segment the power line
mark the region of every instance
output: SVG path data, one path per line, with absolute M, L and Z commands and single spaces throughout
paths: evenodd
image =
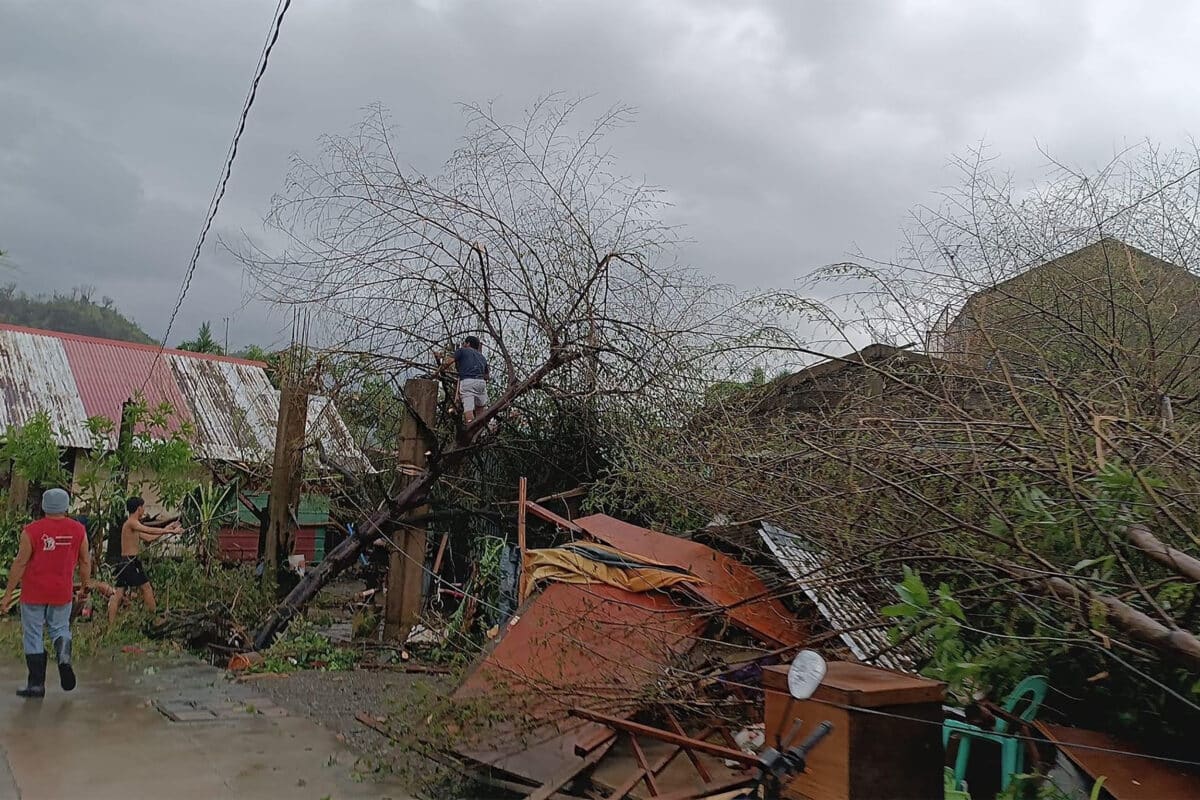
M 221 177 L 210 200 L 207 214 L 184 275 L 179 296 L 170 316 L 157 352 L 141 388 L 144 392 L 159 358 L 165 349 L 172 329 L 191 285 L 202 249 L 226 191 L 241 138 L 246 128 L 248 116 L 257 96 L 258 87 L 266 71 L 270 56 L 279 38 L 282 24 L 293 0 L 278 0 L 274 18 L 260 57 L 257 68 L 242 109 L 234 136 L 228 149 Z

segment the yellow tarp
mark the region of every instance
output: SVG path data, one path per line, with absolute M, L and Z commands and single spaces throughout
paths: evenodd
M 590 542 L 576 549 L 558 548 L 529 550 L 525 552 L 521 577 L 521 600 L 525 599 L 538 582 L 553 581 L 577 584 L 603 583 L 634 592 L 661 590 L 683 583 L 704 583 L 701 578 L 676 568 L 623 552 L 614 548 Z M 589 557 L 589 551 L 599 557 Z

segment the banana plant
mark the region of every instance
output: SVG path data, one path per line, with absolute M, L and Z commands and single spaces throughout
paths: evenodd
M 216 550 L 218 533 L 223 523 L 231 520 L 237 512 L 228 504 L 235 487 L 231 484 L 220 488 L 210 483 L 202 483 L 192 492 L 187 495 L 189 506 L 195 515 L 194 530 L 197 559 L 210 573 Z

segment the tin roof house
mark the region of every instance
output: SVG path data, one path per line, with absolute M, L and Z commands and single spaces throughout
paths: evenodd
M 46 413 L 72 470 L 76 453 L 93 449 L 97 443 L 87 421 L 98 416 L 118 422 L 126 402 L 140 395 L 150 405 L 170 404 L 167 428 L 174 433 L 186 424 L 191 431 L 191 446 L 198 460 L 214 467 L 222 463 L 247 467 L 269 465 L 273 456 L 280 392 L 270 384 L 264 363 L 237 358 L 195 353 L 153 346 L 0 324 L 0 436 L 11 426 L 23 426 L 41 411 Z M 371 465 L 329 398 L 310 396 L 306 434 L 323 456 L 349 472 L 371 472 Z M 115 431 L 109 437 L 108 448 L 115 448 Z

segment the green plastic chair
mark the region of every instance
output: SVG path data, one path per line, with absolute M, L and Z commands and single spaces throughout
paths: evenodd
M 1001 747 L 1001 791 L 1008 788 L 1014 776 L 1022 774 L 1024 767 L 1024 748 L 1021 740 L 1009 734 L 1007 720 L 998 717 L 994 730 L 986 731 L 976 726 L 955 720 L 948 720 L 943 723 L 943 746 L 948 746 L 951 734 L 957 733 L 960 738 L 954 771 L 954 788 L 963 787 L 970 753 L 970 744 L 973 739 L 995 742 Z M 1001 708 L 1025 722 L 1031 722 L 1038 712 L 1048 690 L 1048 682 L 1044 676 L 1030 676 L 1023 680 L 1007 697 Z M 1024 707 L 1018 715 L 1017 710 L 1023 702 Z

